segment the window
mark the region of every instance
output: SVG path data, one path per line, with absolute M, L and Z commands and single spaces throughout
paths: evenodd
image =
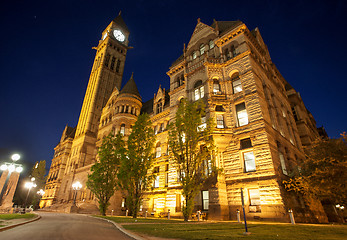
M 231 53 L 232 57 L 235 57 L 237 55 L 236 52 L 235 46 L 232 45 L 231 48 Z
M 204 97 L 204 86 L 202 85 L 202 81 L 200 80 L 196 82 L 194 86 L 194 99 L 195 101 L 200 99 Z
M 158 132 L 158 126 L 155 126 L 154 129 L 154 134 L 156 135 Z
M 220 86 L 219 81 L 215 79 L 213 82 L 213 92 L 215 95 L 220 94 L 221 94 Z
M 237 105 L 236 106 L 236 111 L 238 123 L 238 126 L 243 126 L 248 124 L 248 115 L 246 110 L 245 103 L 241 103 Z
M 111 70 L 114 70 L 114 67 L 116 58 L 114 57 L 112 57 L 111 64 L 110 66 Z
M 210 49 L 214 48 L 215 44 L 214 46 L 214 42 L 215 41 L 211 40 L 209 42 L 209 47 Z
M 285 175 L 289 175 L 288 174 L 286 167 L 285 160 L 283 153 L 279 152 L 280 162 L 283 174 Z
M 153 187 L 155 188 L 159 188 L 159 178 L 161 177 L 157 176 L 155 178 Z
M 106 54 L 104 65 L 107 67 L 109 66 L 109 61 L 111 56 L 109 55 L 111 54 Z
M 124 136 L 125 134 L 125 124 L 122 124 L 120 128 L 120 134 Z
M 161 156 L 161 146 L 159 141 L 156 146 L 156 158 L 162 157 Z
M 119 59 L 118 58 L 116 68 L 116 72 L 119 72 L 120 64 L 121 63 Z
M 260 198 L 259 189 L 249 189 L 249 195 L 250 205 L 253 206 L 259 206 L 260 204 Z
M 194 51 L 192 56 L 193 60 L 197 58 L 197 51 Z
M 292 111 L 295 121 L 298 121 L 299 119 L 297 111 L 295 107 L 293 105 L 292 110 Z
M 198 127 L 198 132 L 203 131 L 205 130 L 207 125 L 206 124 L 206 117 L 204 116 L 205 117 L 201 117 L 201 123 Z
M 165 187 L 169 186 L 168 185 L 169 177 L 169 172 L 166 172 L 165 175 Z
M 163 111 L 163 105 L 161 100 L 159 100 L 157 104 L 157 114 Z
M 241 151 L 243 149 L 252 148 L 252 143 L 250 138 L 245 138 L 247 139 L 242 139 L 240 142 L 240 147 Z
M 157 200 L 155 197 L 153 200 L 153 209 L 152 207 L 153 212 L 156 212 L 157 204 Z
M 124 208 L 125 207 L 125 203 L 126 199 L 124 198 L 122 198 L 121 207 Z
M 205 45 L 203 44 L 201 44 L 200 49 L 200 55 L 203 55 L 205 52 Z
M 211 175 L 212 171 L 212 163 L 210 158 L 206 160 L 204 160 L 204 164 L 205 176 L 207 176 Z
M 164 123 L 161 123 L 159 129 L 158 133 L 159 132 L 160 133 L 164 131 Z
M 233 92 L 234 94 L 242 91 L 241 79 L 238 77 L 232 80 L 234 81 L 232 83 L 233 87 Z
M 223 115 L 219 114 L 217 116 L 216 114 L 217 124 L 217 128 L 224 128 L 224 119 Z
M 209 208 L 209 192 L 207 191 L 203 191 L 201 192 L 202 196 L 202 210 L 208 210 Z
M 217 105 L 215 109 L 216 112 L 225 112 L 225 110 L 222 105 Z
M 248 152 L 244 152 L 243 155 L 244 162 L 245 168 L 245 172 L 249 172 L 257 170 L 256 169 L 255 162 L 255 158 L 253 152 L 254 151 L 250 151 Z

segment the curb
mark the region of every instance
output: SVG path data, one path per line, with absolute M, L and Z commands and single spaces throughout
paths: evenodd
M 16 227 L 22 225 L 36 221 L 40 219 L 41 217 L 40 215 L 36 214 L 37 216 L 36 218 L 23 222 L 16 224 L 11 225 L 3 227 L 0 227 L 0 232 Z
M 116 228 L 128 236 L 136 240 L 146 240 L 146 239 L 139 236 L 131 233 L 127 231 L 120 225 L 115 222 L 112 221 L 107 219 L 93 216 L 89 215 L 88 216 L 90 217 L 103 220 L 113 224 Z

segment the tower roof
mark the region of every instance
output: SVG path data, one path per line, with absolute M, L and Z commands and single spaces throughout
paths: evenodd
M 125 23 L 122 17 L 121 16 L 121 12 L 119 12 L 119 14 L 114 20 L 113 18 L 113 22 L 114 22 L 118 25 L 124 30 L 128 31 L 129 33 L 129 31 L 126 24 Z
M 128 81 L 124 86 L 120 92 L 120 94 L 124 94 L 126 93 L 135 95 L 141 98 L 141 96 L 139 92 L 136 84 L 133 77 L 133 72 L 131 76 L 131 77 Z

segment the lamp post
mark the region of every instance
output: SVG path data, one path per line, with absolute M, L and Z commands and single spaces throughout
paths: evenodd
M 37 186 L 35 182 L 34 183 L 35 179 L 33 176 L 30 181 L 31 182 L 26 182 L 25 184 L 25 188 L 29 189 L 28 190 L 28 191 L 24 204 L 24 214 L 26 210 L 26 205 L 29 194 L 31 189 Z
M 77 191 L 81 189 L 82 188 L 82 184 L 78 181 L 72 184 L 73 191 L 74 189 L 73 204 L 76 205 L 76 203 Z

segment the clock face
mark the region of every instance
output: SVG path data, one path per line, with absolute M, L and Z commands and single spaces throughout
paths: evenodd
M 107 32 L 103 35 L 102 40 L 104 40 L 107 36 Z
M 119 30 L 114 30 L 113 33 L 114 36 L 118 41 L 123 42 L 124 42 L 125 38 L 124 34 Z

